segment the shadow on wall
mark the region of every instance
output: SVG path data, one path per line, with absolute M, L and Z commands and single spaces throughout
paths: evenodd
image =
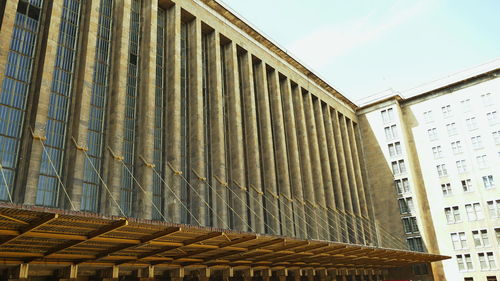
M 365 115 L 360 115 L 358 121 L 361 130 L 363 147 L 367 172 L 368 185 L 372 199 L 375 215 L 375 220 L 378 228 L 384 229 L 395 237 L 401 237 L 401 241 L 406 244 L 406 241 L 403 239 L 404 235 L 394 183 L 392 172 L 386 160 L 379 144 L 372 129 Z M 390 247 L 392 243 L 385 235 L 379 235 L 380 247 Z

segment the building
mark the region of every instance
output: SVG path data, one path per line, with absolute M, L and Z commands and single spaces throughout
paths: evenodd
M 210 0 L 87 0 L 12 0 L 1 3 L 0 50 L 0 172 L 0 267 L 5 278 L 74 278 L 142 278 L 149 281 L 161 275 L 179 281 L 185 276 L 199 279 L 238 277 L 246 280 L 255 274 L 261 278 L 314 278 L 334 280 L 378 280 L 395 276 L 411 277 L 411 266 L 422 267 L 447 257 L 408 251 L 401 241 L 376 223 L 371 189 L 367 183 L 355 105 L 220 3 Z
M 381 224 L 392 229 L 394 235 L 405 235 L 410 248 L 414 250 L 424 249 L 453 257 L 443 262 L 443 269 L 447 280 L 498 280 L 500 275 L 500 193 L 497 189 L 500 176 L 500 121 L 497 116 L 500 111 L 500 59 L 472 69 L 433 82 L 414 89 L 402 95 L 394 94 L 384 97 L 376 97 L 358 109 L 359 121 L 367 166 L 368 177 L 371 181 L 372 192 L 387 200 L 387 205 L 381 207 L 375 206 L 375 218 L 384 218 Z M 374 178 L 375 174 L 384 176 Z

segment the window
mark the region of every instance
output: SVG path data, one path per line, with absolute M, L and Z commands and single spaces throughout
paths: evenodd
M 442 148 L 441 146 L 437 146 L 432 148 L 433 155 L 435 159 L 441 158 L 443 157 Z
M 499 143 L 500 145 L 500 131 L 495 131 L 497 132 L 493 132 L 492 134 L 494 141 L 494 143 L 498 145 Z
M 471 137 L 472 148 L 473 147 L 475 149 L 479 149 L 483 147 L 482 142 L 481 136 L 474 136 L 476 137 Z
M 406 218 L 402 218 L 404 230 L 407 234 L 411 233 L 415 233 L 419 232 L 418 226 L 417 224 L 416 217 L 404 217 Z
M 92 92 L 89 117 L 87 140 L 89 158 L 85 159 L 81 204 L 81 210 L 92 212 L 98 212 L 99 197 L 101 185 L 98 173 L 102 172 L 104 151 L 103 146 L 105 139 L 105 129 L 106 111 L 108 100 L 108 89 L 110 77 L 110 63 L 111 52 L 110 54 L 113 20 L 111 5 L 111 1 L 101 1 L 102 8 L 99 11 L 99 26 L 96 39 L 96 56 L 93 70 Z M 161 163 L 155 163 L 157 168 L 161 168 Z M 93 164 L 97 169 L 91 168 Z M 164 186 L 160 184 L 161 188 Z
M 488 106 L 493 104 L 493 98 L 491 93 L 488 93 L 481 95 L 481 98 L 484 106 Z
M 401 146 L 400 142 L 395 142 L 397 143 L 390 144 L 388 145 L 390 157 L 392 157 L 401 156 L 402 154 Z
M 471 277 L 466 277 L 465 276 L 464 281 L 473 281 L 475 280 Z
M 413 271 L 415 275 L 425 275 L 429 274 L 429 270 L 427 264 L 415 264 L 417 265 L 413 265 Z
M 490 217 L 493 218 L 500 218 L 500 199 L 496 200 L 493 200 L 487 201 L 488 211 Z
M 390 109 L 383 110 L 381 111 L 382 119 L 385 125 L 386 124 L 394 121 L 394 112 L 393 108 L 388 108 Z
M 465 207 L 468 218 L 469 221 L 473 221 L 483 219 L 483 215 L 481 205 L 480 207 L 480 203 L 474 203 L 472 204 L 466 204 Z
M 406 193 L 410 192 L 410 187 L 409 182 L 407 178 L 404 178 L 399 180 L 395 180 L 395 185 L 397 193 L 400 194 Z
M 498 118 L 497 111 L 493 111 L 491 112 L 490 112 L 486 114 L 487 118 L 488 121 L 490 125 L 493 125 L 497 123 L 498 122 Z
M 454 141 L 456 142 L 452 142 L 451 145 L 452 149 L 454 154 L 458 154 L 463 152 L 462 148 L 461 141 Z
M 472 234 L 474 242 L 475 247 L 483 247 L 488 246 L 490 245 L 488 235 L 487 230 L 483 229 L 485 230 L 478 230 L 472 231 Z
M 461 181 L 462 187 L 464 192 L 468 192 L 472 190 L 472 186 L 471 179 L 465 179 L 467 180 L 463 180 Z
M 473 265 L 470 254 L 465 254 L 461 255 L 456 255 L 458 267 L 460 271 L 469 271 L 473 270 Z
M 464 99 L 466 100 L 462 100 L 461 103 L 464 113 L 465 112 L 471 111 L 472 108 L 471 101 L 470 99 Z
M 19 162 L 19 151 L 24 121 L 26 120 L 25 115 L 26 109 L 28 108 L 26 100 L 29 95 L 32 81 L 31 77 L 36 59 L 40 50 L 37 45 L 41 19 L 45 16 L 42 10 L 42 1 L 19 1 L 19 5 L 24 7 L 17 10 L 15 15 L 12 15 L 13 20 L 12 33 L 8 53 L 2 53 L 8 58 L 4 66 L 5 72 L 0 74 L 3 80 L 0 97 L 0 161 L 3 173 L 1 177 L 0 190 L 0 200 L 5 201 L 9 200 L 7 186 L 12 192 Z M 0 6 L 2 13 L 5 6 L 8 1 L 1 1 Z M 1 43 L 6 46 L 9 42 L 4 42 Z
M 452 112 L 451 107 L 450 105 L 445 105 L 447 106 L 444 106 L 440 109 L 442 109 L 443 117 L 450 117 Z
M 456 163 L 457 169 L 459 173 L 465 173 L 467 171 L 467 167 L 466 162 L 465 160 L 458 160 L 460 161 L 456 161 Z
M 452 194 L 451 184 L 449 183 L 445 183 L 447 184 L 441 184 L 441 186 L 442 192 L 444 196 L 448 196 Z
M 407 243 L 411 251 L 415 251 L 422 252 L 424 251 L 423 245 L 421 237 L 413 237 L 411 238 L 407 238 Z
M 453 123 L 446 124 L 446 128 L 449 136 L 452 136 L 457 134 L 457 128 L 456 123 L 453 122 Z
M 458 232 L 456 233 L 451 233 L 451 238 L 454 250 L 465 249 L 467 248 L 467 245 L 466 236 L 465 232 Z
M 500 228 L 495 228 L 495 234 L 498 246 L 499 244 L 500 246 Z
M 495 276 L 487 276 L 486 279 L 487 277 L 486 281 L 497 281 L 497 277 Z
M 414 211 L 414 207 L 412 199 L 412 197 L 407 197 L 405 198 L 400 198 L 398 199 L 398 203 L 400 208 L 400 212 L 401 214 L 405 214 L 410 213 Z
M 433 121 L 432 110 L 427 110 L 429 111 L 425 111 L 423 114 L 425 123 L 426 122 L 427 123 L 429 123 Z
M 482 177 L 483 181 L 483 184 L 485 189 L 489 189 L 494 188 L 495 184 L 494 183 L 493 175 L 489 175 L 488 176 L 484 176 Z
M 478 165 L 479 168 L 483 169 L 487 167 L 488 166 L 487 163 L 487 156 L 485 155 L 480 155 L 482 156 L 477 156 L 476 158 Z
M 476 123 L 476 118 L 474 117 L 470 117 L 472 118 L 467 118 L 466 121 L 466 125 L 469 131 L 470 130 L 474 130 L 478 128 L 477 121 Z
M 427 130 L 430 142 L 431 141 L 433 141 L 438 139 L 437 129 L 436 128 L 432 128 Z
M 448 224 L 461 222 L 461 218 L 459 208 L 458 206 L 454 206 L 452 207 L 447 207 L 444 209 L 446 218 Z
M 481 269 L 483 270 L 496 269 L 496 265 L 494 257 L 493 252 L 487 252 L 485 253 L 478 253 L 478 257 Z
M 447 176 L 448 175 L 447 171 L 446 166 L 445 164 L 440 164 L 442 165 L 438 165 L 436 166 L 438 173 L 438 175 L 441 177 Z
M 398 133 L 396 127 L 396 125 L 390 125 L 392 126 L 385 127 L 384 130 L 386 136 L 386 140 L 389 141 L 394 139 L 398 137 Z
M 61 23 L 59 26 L 59 33 L 55 55 L 56 55 L 52 78 L 46 127 L 46 137 L 45 144 L 52 157 L 42 154 L 35 203 L 37 205 L 57 207 L 59 205 L 58 198 L 58 193 L 60 186 L 57 176 L 62 174 L 65 164 L 65 159 L 67 132 L 69 120 L 69 105 L 72 99 L 72 87 L 74 80 L 76 57 L 80 56 L 78 49 L 78 38 L 80 27 L 80 20 L 82 1 L 63 1 L 63 6 L 61 18 Z M 22 40 L 29 40 L 29 37 Z
M 406 167 L 404 161 L 405 160 L 397 160 L 399 161 L 395 161 L 391 162 L 393 173 L 395 175 L 397 175 L 401 174 L 406 173 Z

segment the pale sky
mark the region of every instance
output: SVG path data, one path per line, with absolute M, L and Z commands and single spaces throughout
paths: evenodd
M 232 9 L 275 42 L 285 49 L 343 94 L 354 102 L 360 99 L 391 88 L 396 91 L 403 91 L 450 74 L 488 62 L 500 57 L 500 0 L 321 0 L 222 0 L 224 4 Z

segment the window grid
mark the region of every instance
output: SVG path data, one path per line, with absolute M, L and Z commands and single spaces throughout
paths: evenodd
M 448 196 L 452 195 L 452 191 L 451 184 L 449 183 L 445 183 L 447 184 L 441 184 L 441 191 L 442 189 L 443 196 Z
M 20 142 L 27 104 L 28 93 L 31 83 L 31 78 L 34 59 L 36 55 L 36 44 L 38 39 L 40 18 L 42 11 L 43 0 L 30 0 L 28 4 L 20 2 L 15 17 L 12 36 L 5 69 L 5 75 L 0 93 L 0 162 L 5 178 L 0 181 L 0 200 L 7 201 L 8 199 L 7 187 L 12 191 L 17 167 Z M 20 4 L 24 4 L 23 8 Z
M 465 232 L 458 232 L 454 233 L 451 233 L 450 235 L 454 250 L 466 249 L 467 247 L 467 241 Z
M 213 186 L 212 157 L 211 150 L 212 152 L 211 131 L 211 112 L 210 83 L 209 54 L 210 50 L 209 45 L 209 35 L 204 33 L 202 40 L 202 64 L 203 74 L 202 78 L 203 94 L 203 112 L 204 124 L 205 156 L 204 154 L 205 162 L 205 172 L 208 185 Z M 206 189 L 205 194 L 205 201 L 209 203 L 211 207 L 213 206 L 214 195 L 211 189 L 205 186 Z M 211 208 L 207 208 L 206 211 L 206 221 L 208 226 L 214 226 L 213 216 L 213 212 Z
M 98 172 L 102 173 L 102 163 L 104 138 L 105 118 L 109 80 L 110 56 L 113 0 L 100 0 L 99 19 L 96 46 L 96 59 L 94 69 L 92 91 L 87 142 L 89 159 L 85 159 L 84 174 L 84 178 L 81 202 L 81 210 L 96 212 L 100 209 L 98 205 L 101 184 L 99 176 L 92 167 L 92 164 Z
M 163 214 L 164 198 L 162 175 L 164 178 L 163 163 L 164 141 L 163 135 L 164 127 L 165 105 L 164 94 L 166 81 L 164 77 L 165 61 L 165 46 L 166 42 L 165 38 L 166 22 L 166 12 L 162 9 L 158 8 L 157 27 L 156 64 L 155 96 L 154 129 L 153 161 L 155 168 L 159 175 L 155 173 L 153 177 L 153 188 L 152 192 L 153 202 L 160 211 L 159 213 L 153 205 L 152 216 L 153 220 L 160 220 Z
M 461 218 L 460 211 L 458 206 L 451 206 L 453 207 L 448 207 L 444 208 L 445 214 L 447 221 L 448 224 L 458 223 L 461 222 Z
M 500 199 L 496 199 L 498 200 L 493 200 L 487 201 L 488 211 L 490 218 L 500 218 Z
M 69 108 L 71 103 L 74 69 L 76 61 L 78 37 L 80 18 L 81 1 L 77 0 L 66 0 L 63 5 L 55 64 L 49 102 L 48 117 L 46 127 L 46 139 L 44 142 L 48 152 L 42 154 L 39 178 L 35 204 L 54 207 L 58 205 L 58 197 L 61 186 L 57 178 L 57 174 L 61 175 L 62 171 L 66 137 L 67 124 L 69 119 Z M 50 161 L 47 155 L 50 154 Z M 51 167 L 54 166 L 56 171 Z
M 475 248 L 476 247 L 485 247 L 490 245 L 488 234 L 487 230 L 485 229 L 481 230 L 476 230 L 472 231 L 472 234 Z
M 472 184 L 471 179 L 467 179 L 465 180 L 461 180 L 461 184 L 464 192 L 468 192 L 472 191 Z
M 465 207 L 467 215 L 469 221 L 473 221 L 483 219 L 483 214 L 482 209 L 480 205 L 480 203 L 472 203 L 470 204 L 466 204 Z
M 123 162 L 125 166 L 122 168 L 120 198 L 120 205 L 125 215 L 132 216 L 133 212 L 133 205 L 135 193 L 135 186 L 133 178 L 134 171 L 136 118 L 136 101 L 138 89 L 139 69 L 139 62 L 140 34 L 141 24 L 140 20 L 141 16 L 141 0 L 133 0 L 131 5 L 130 24 L 129 54 L 128 61 L 127 82 L 125 106 L 124 135 L 123 142 Z
M 473 269 L 473 263 L 470 254 L 459 254 L 461 255 L 456 255 L 457 263 L 459 270 L 459 271 L 463 272 L 464 271 L 472 271 Z
M 487 189 L 491 189 L 495 187 L 495 185 L 493 175 L 482 176 L 483 184 L 484 188 Z
M 487 270 L 496 269 L 496 263 L 494 257 L 493 252 L 488 252 L 484 253 L 478 253 L 478 257 L 481 269 L 483 270 Z

